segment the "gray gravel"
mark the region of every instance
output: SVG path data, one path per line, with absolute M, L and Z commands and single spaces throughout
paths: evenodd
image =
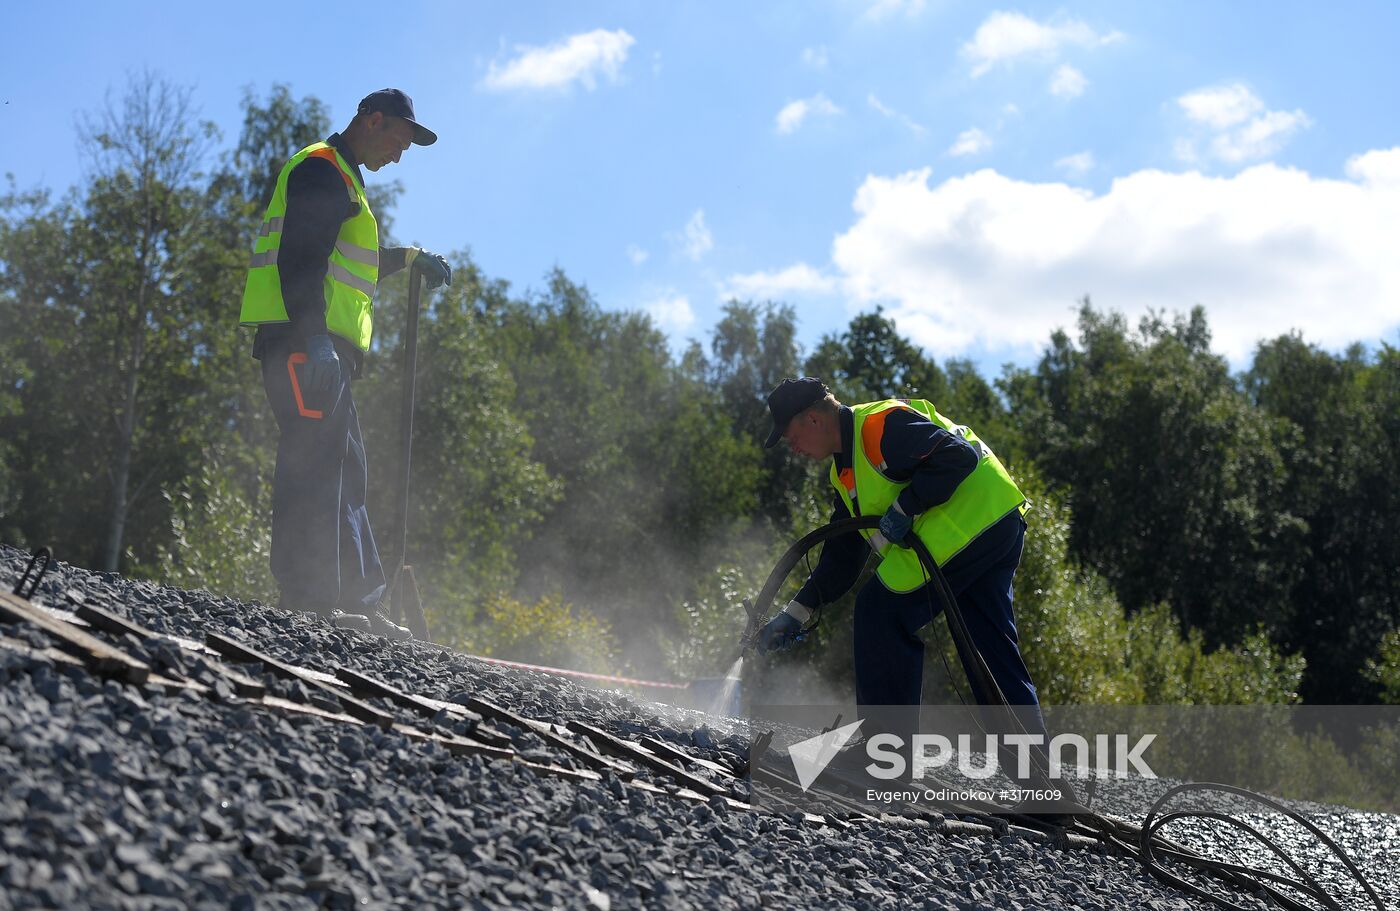
M 1064 851 L 1018 838 L 979 839 L 867 822 L 842 830 L 786 816 L 734 811 L 718 799 L 702 804 L 644 793 L 610 777 L 595 785 L 542 776 L 511 762 L 461 758 L 393 732 L 274 713 L 229 697 L 217 701 L 105 681 L 51 660 L 0 649 L 0 911 L 10 908 L 673 908 L 1186 909 L 1215 907 L 1156 883 L 1133 861 L 1087 850 Z M 748 749 L 744 724 L 663 707 L 552 677 L 504 670 L 419 642 L 394 642 L 329 628 L 312 619 L 201 592 L 180 591 L 57 564 L 38 599 L 59 606 L 64 589 L 159 632 L 200 640 L 206 631 L 226 633 L 289 662 L 324 670 L 344 665 L 436 699 L 476 695 L 545 721 L 580 719 L 624 737 L 657 736 L 704 758 L 732 763 Z M 1342 840 L 1399 908 L 1394 858 L 1400 855 L 1400 820 L 1372 814 L 1334 813 L 1317 820 Z M 150 661 L 213 682 L 198 660 L 165 644 L 127 640 L 122 646 Z M 544 762 L 572 764 L 532 734 L 516 731 L 516 748 Z M 11 587 L 26 556 L 0 545 L 0 584 Z M 0 634 L 41 646 L 49 643 L 31 630 L 0 626 Z M 468 733 L 469 723 L 438 718 L 443 732 Z M 276 684 L 288 698 L 303 696 L 301 684 Z

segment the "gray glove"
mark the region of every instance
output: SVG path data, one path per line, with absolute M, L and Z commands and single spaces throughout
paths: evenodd
M 307 360 L 303 374 L 303 384 L 305 389 L 323 394 L 328 393 L 339 386 L 341 364 L 329 335 L 321 334 L 308 337 L 306 345 Z
M 881 519 L 879 525 L 879 531 L 889 542 L 905 548 L 910 546 L 906 539 L 912 529 L 913 519 L 905 514 L 896 502 L 890 506 Z
M 427 290 L 433 290 L 444 285 L 451 287 L 451 267 L 442 255 L 429 252 L 417 247 L 408 247 L 405 256 L 405 265 L 412 269 L 416 267 L 423 276 Z
M 765 625 L 758 638 L 757 647 L 759 654 L 764 655 L 776 651 L 784 651 L 800 642 L 805 638 L 802 632 L 803 625 L 811 615 L 811 610 L 798 603 L 793 601 Z

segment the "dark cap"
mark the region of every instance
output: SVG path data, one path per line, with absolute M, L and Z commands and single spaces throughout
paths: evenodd
M 801 412 L 826 396 L 830 390 L 817 378 L 803 377 L 795 379 L 784 379 L 768 396 L 767 403 L 773 419 L 774 425 L 764 445 L 765 449 L 773 447 L 781 438 L 791 420 Z
M 386 88 L 374 92 L 366 96 L 359 104 L 357 113 L 362 114 L 379 112 L 408 121 L 414 126 L 413 143 L 424 146 L 433 144 L 437 139 L 437 134 L 416 121 L 413 106 L 412 99 L 400 89 Z

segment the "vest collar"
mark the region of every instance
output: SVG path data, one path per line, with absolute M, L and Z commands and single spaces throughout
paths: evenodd
M 359 163 L 355 157 L 348 143 L 340 133 L 333 133 L 326 140 L 354 170 L 357 181 L 362 188 L 365 184 Z

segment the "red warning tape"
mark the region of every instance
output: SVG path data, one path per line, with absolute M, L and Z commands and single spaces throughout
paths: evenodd
M 650 681 L 618 676 L 612 676 L 567 669 L 556 668 L 481 656 L 467 655 L 466 657 L 492 664 L 515 668 L 627 685 L 671 689 L 689 689 L 689 684 Z

